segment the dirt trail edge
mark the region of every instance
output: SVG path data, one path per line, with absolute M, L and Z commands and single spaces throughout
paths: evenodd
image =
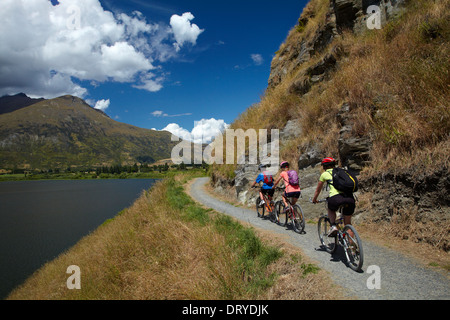
M 198 178 L 191 183 L 188 190 L 192 198 L 205 206 L 233 217 L 243 222 L 249 223 L 256 228 L 267 230 L 283 236 L 293 245 L 301 248 L 302 252 L 311 258 L 321 268 L 328 271 L 336 284 L 348 290 L 348 295 L 363 300 L 450 300 L 450 281 L 443 275 L 421 265 L 397 252 L 372 244 L 363 238 L 364 260 L 363 272 L 357 273 L 346 266 L 342 250 L 340 250 L 333 256 L 320 248 L 316 224 L 306 224 L 305 233 L 300 235 L 291 230 L 277 225 L 269 221 L 258 218 L 254 210 L 239 208 L 210 196 L 204 189 L 205 184 L 209 182 L 209 178 Z M 304 212 L 306 218 L 308 222 L 308 213 Z M 380 284 L 380 289 L 376 288 L 376 284 Z

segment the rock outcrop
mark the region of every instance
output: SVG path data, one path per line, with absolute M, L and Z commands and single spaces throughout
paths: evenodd
M 379 224 L 384 222 L 393 223 L 403 223 L 405 229 L 402 236 L 405 239 L 410 238 L 418 242 L 425 242 L 446 252 L 450 251 L 449 225 L 450 213 L 450 199 L 448 195 L 450 191 L 450 178 L 448 174 L 448 168 L 444 167 L 431 173 L 419 168 L 398 173 L 388 172 L 362 179 L 360 184 L 365 198 L 369 205 L 366 209 L 362 211 L 358 219 L 373 222 Z
M 271 72 L 268 82 L 268 89 L 274 88 L 294 72 L 297 73 L 288 88 L 290 94 L 301 96 L 308 94 L 313 86 L 325 83 L 332 78 L 334 70 L 339 69 L 339 64 L 346 54 L 340 46 L 334 44 L 334 40 L 340 36 L 344 30 L 351 30 L 356 33 L 367 31 L 367 21 L 373 13 L 368 10 L 373 4 L 380 9 L 381 24 L 385 24 L 389 19 L 401 10 L 404 0 L 328 0 L 325 17 L 322 22 L 311 32 L 307 34 L 302 33 L 310 21 L 315 18 L 316 13 L 311 10 L 305 9 L 300 18 L 298 26 L 291 32 L 299 32 L 302 36 L 289 37 L 272 61 Z M 354 132 L 354 117 L 348 104 L 344 104 L 337 116 L 336 122 L 341 126 L 338 139 L 340 164 L 358 172 L 370 161 L 370 151 L 372 142 L 370 136 L 361 136 Z M 234 181 L 225 182 L 217 179 L 212 183 L 222 189 L 226 185 L 235 187 L 237 197 L 244 203 L 253 203 L 253 197 L 248 194 L 248 186 L 255 178 L 258 173 L 258 168 L 254 165 L 240 165 L 236 168 Z M 308 170 L 315 167 L 327 155 L 318 143 L 312 142 L 302 146 L 301 154 L 298 160 L 298 169 L 303 170 Z M 297 120 L 293 119 L 287 122 L 284 128 L 280 130 L 280 146 L 284 145 L 292 139 L 301 135 L 303 130 L 299 125 Z M 314 63 L 310 63 L 314 57 Z M 306 187 L 310 187 L 308 182 Z
M 344 104 L 338 114 L 338 120 L 341 126 L 338 143 L 339 145 L 339 157 L 342 165 L 347 167 L 355 172 L 360 172 L 364 166 L 370 162 L 370 152 L 372 141 L 369 136 L 361 136 L 354 133 L 353 126 L 353 116 L 350 112 L 350 107 L 348 104 Z
M 380 21 L 381 25 L 385 25 L 391 18 L 399 14 L 406 0 L 329 0 L 329 8 L 322 26 L 317 29 L 312 37 L 306 37 L 296 43 L 289 43 L 284 46 L 277 55 L 272 62 L 271 71 L 268 83 L 269 88 L 277 86 L 288 75 L 305 63 L 309 61 L 314 56 L 322 53 L 333 41 L 337 37 L 345 30 L 351 30 L 356 33 L 360 33 L 368 30 L 368 25 L 367 21 L 375 14 L 379 14 Z M 317 82 L 319 76 L 323 76 L 335 66 L 339 58 L 339 54 L 333 53 L 326 56 L 317 65 L 310 68 L 306 71 L 304 77 L 309 75 L 309 79 L 300 79 L 293 89 L 300 94 L 305 94 L 308 90 L 310 82 Z M 303 28 L 312 17 L 310 11 L 305 11 L 300 18 L 298 26 Z M 376 6 L 380 11 L 373 11 L 368 10 L 372 6 Z

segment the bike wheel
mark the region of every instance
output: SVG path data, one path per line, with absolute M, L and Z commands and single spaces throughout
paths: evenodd
M 305 222 L 303 212 L 300 206 L 296 204 L 296 205 L 293 206 L 293 213 L 292 222 L 294 231 L 301 234 L 304 231 L 305 227 Z
M 328 237 L 328 233 L 331 227 L 331 224 L 327 216 L 323 216 L 319 219 L 318 226 L 318 233 L 321 244 L 325 249 L 328 253 L 333 253 L 336 251 L 337 247 L 337 237 Z
M 265 205 L 260 205 L 261 199 L 258 197 L 256 200 L 256 206 L 257 216 L 260 217 L 264 217 L 265 209 Z
M 279 223 L 278 216 L 278 202 L 274 204 L 272 208 L 272 213 L 270 215 L 270 221 L 277 224 Z
M 279 203 L 277 212 L 278 218 L 278 224 L 281 226 L 287 226 L 287 214 L 285 211 L 285 206 L 283 202 L 284 201 L 280 201 L 279 200 L 278 205 Z
M 351 269 L 355 271 L 360 271 L 362 267 L 364 258 L 363 251 L 362 242 L 355 228 L 351 224 L 344 227 L 343 232 L 345 245 L 344 247 L 348 263 Z M 349 231 L 353 232 L 353 236 L 350 235 Z

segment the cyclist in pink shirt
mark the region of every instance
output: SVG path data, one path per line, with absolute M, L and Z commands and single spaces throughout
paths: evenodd
M 287 208 L 288 206 L 286 199 L 287 198 L 291 198 L 291 204 L 293 205 L 297 202 L 299 197 L 300 197 L 301 191 L 301 190 L 298 184 L 291 184 L 290 185 L 288 172 L 290 171 L 289 168 L 289 163 L 285 161 L 280 164 L 280 167 L 282 171 L 279 177 L 276 182 L 275 182 L 273 187 L 274 189 L 281 180 L 282 178 L 284 181 L 285 187 L 285 191 L 282 197 L 284 203 Z

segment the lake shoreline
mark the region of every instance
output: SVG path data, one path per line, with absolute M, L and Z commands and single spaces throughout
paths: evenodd
M 82 173 L 66 173 L 62 174 L 52 173 L 28 174 L 29 175 L 21 174 L 10 174 L 0 175 L 0 183 L 10 181 L 42 181 L 55 180 L 59 181 L 70 180 L 107 180 L 118 179 L 122 180 L 133 179 L 162 179 L 174 176 L 181 173 L 203 171 L 200 169 L 190 169 L 186 170 L 173 170 L 158 172 L 154 172 L 122 173 L 118 174 L 106 173 L 98 174 Z
M 122 211 L 130 206 L 141 196 L 144 191 L 149 191 L 159 179 L 95 179 L 73 180 L 39 180 L 5 181 L 0 184 L 0 203 L 2 203 L 0 214 L 0 297 L 4 297 L 8 292 L 21 283 L 36 270 L 74 245 L 84 237 L 94 231 L 106 221 L 114 218 Z

